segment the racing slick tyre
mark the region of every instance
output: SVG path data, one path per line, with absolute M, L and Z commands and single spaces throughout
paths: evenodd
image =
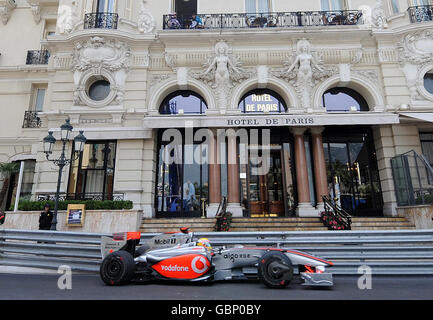
M 135 268 L 135 264 L 134 260 L 132 256 L 129 252 L 122 250 L 111 253 L 106 256 L 102 262 L 100 268 L 100 274 L 101 278 L 105 284 L 114 286 L 117 285 L 122 285 L 128 283 L 132 278 L 134 274 Z
M 263 255 L 260 259 L 258 266 L 258 272 L 259 278 L 267 287 L 272 288 L 284 288 L 289 284 L 293 277 L 293 267 L 291 261 L 284 253 L 276 251 L 278 252 L 268 252 Z

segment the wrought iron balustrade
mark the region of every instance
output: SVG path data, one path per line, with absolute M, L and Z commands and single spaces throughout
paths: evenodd
M 118 23 L 118 14 L 114 13 L 87 13 L 89 14 L 85 14 L 84 21 L 84 29 L 98 29 L 96 28 L 105 29 L 117 29 Z
M 349 213 L 348 213 L 342 208 L 338 205 L 336 201 L 334 201 L 328 196 L 322 196 L 322 197 L 324 204 L 324 208 L 326 213 L 329 214 L 334 217 L 337 222 L 338 220 L 340 225 L 346 230 L 351 230 L 352 220 L 352 218 Z
M 59 201 L 72 200 L 103 200 L 124 201 L 125 197 L 124 193 L 59 193 Z M 37 201 L 55 200 L 55 193 L 51 194 L 37 194 Z
M 38 112 L 34 111 L 25 111 L 25 113 L 23 123 L 23 128 L 40 128 L 42 123 L 40 117 L 38 116 Z
M 29 65 L 43 65 L 48 64 L 48 61 L 50 56 L 50 52 L 47 50 L 29 50 L 27 53 L 26 64 Z
M 409 18 L 411 23 L 417 23 L 427 21 L 432 21 L 433 9 L 433 5 L 420 5 L 422 6 L 417 6 L 409 7 L 408 10 Z
M 335 11 L 315 11 L 293 12 L 259 13 L 261 14 L 237 13 L 213 14 L 198 14 L 199 19 L 193 19 L 192 17 L 178 16 L 174 14 L 168 14 L 163 16 L 163 29 L 220 29 L 229 28 L 233 29 L 240 28 L 283 28 L 311 26 L 355 25 L 363 24 L 362 12 L 357 10 L 339 10 Z

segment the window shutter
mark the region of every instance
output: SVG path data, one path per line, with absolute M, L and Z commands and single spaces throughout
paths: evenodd
M 321 10 L 324 11 L 328 11 L 330 10 L 329 5 L 329 0 L 321 0 Z
M 256 13 L 256 0 L 245 0 L 245 7 L 246 13 Z
M 258 13 L 268 13 L 269 11 L 269 1 L 267 0 L 259 0 L 258 6 L 259 4 L 259 9 Z

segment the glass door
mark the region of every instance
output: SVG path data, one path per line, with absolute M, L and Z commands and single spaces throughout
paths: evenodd
M 345 137 L 341 136 L 326 136 L 324 146 L 325 158 L 327 169 L 329 193 L 334 200 L 344 209 L 353 215 L 360 216 L 381 216 L 383 203 L 381 193 L 380 182 L 375 155 L 374 148 L 370 139 L 370 135 L 366 133 L 360 133 L 358 134 L 347 134 Z
M 269 155 L 263 164 L 256 161 L 250 157 L 249 164 L 249 191 L 250 217 L 264 217 L 266 216 L 273 217 L 285 216 L 285 196 L 283 184 L 283 173 L 282 150 L 282 146 L 272 146 Z M 253 147 L 250 147 L 250 152 Z

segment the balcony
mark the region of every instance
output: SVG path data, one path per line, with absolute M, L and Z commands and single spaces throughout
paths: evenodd
M 84 29 L 117 29 L 118 23 L 118 14 L 114 13 L 87 13 L 89 14 L 85 14 L 84 21 Z
M 26 111 L 25 114 L 22 128 L 40 128 L 42 123 L 40 117 L 38 116 L 38 112 L 32 111 Z
M 299 27 L 322 26 L 351 25 L 363 24 L 362 12 L 357 10 L 340 10 L 338 11 L 316 11 L 294 12 L 285 12 L 252 14 L 241 13 L 225 14 L 199 14 L 199 19 L 193 20 L 192 17 L 179 17 L 174 14 L 163 15 L 163 29 L 227 29 L 254 28 L 284 28 Z M 201 19 L 201 23 L 196 21 Z
M 410 7 L 408 8 L 408 12 L 409 18 L 411 23 L 417 23 L 427 21 L 432 21 L 433 5 L 422 5 L 420 6 L 416 6 Z
M 27 53 L 26 64 L 29 65 L 44 65 L 48 64 L 48 62 L 50 55 L 49 51 L 45 50 L 29 50 Z

